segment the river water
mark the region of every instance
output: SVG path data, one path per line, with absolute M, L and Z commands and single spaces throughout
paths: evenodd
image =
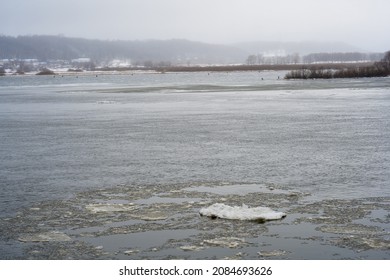
M 277 258 L 388 258 L 389 241 L 390 153 L 390 78 L 323 80 L 305 81 L 283 80 L 284 72 L 268 72 L 192 73 L 135 73 L 57 76 L 14 76 L 0 77 L 0 207 L 4 239 L 0 244 L 0 258 L 221 258 L 234 255 L 249 258 L 269 256 Z M 271 206 L 288 214 L 284 221 L 261 225 L 265 239 L 259 243 L 259 235 L 235 236 L 241 245 L 234 246 L 210 241 L 219 238 L 233 238 L 226 234 L 200 238 L 199 229 L 183 225 L 184 216 L 179 217 L 182 206 L 198 225 L 215 221 L 197 217 L 199 207 L 218 201 L 218 192 L 227 204 L 248 204 L 254 206 Z M 95 217 L 100 213 L 92 212 L 85 219 L 102 219 L 102 224 L 67 224 L 67 214 L 79 207 L 78 220 L 87 202 L 123 204 L 142 199 L 143 210 L 149 208 L 165 215 L 154 221 L 126 216 L 121 218 L 125 211 L 113 211 L 115 217 Z M 65 241 L 51 242 L 22 238 L 26 233 L 64 232 L 77 244 L 72 252 L 51 256 L 41 248 L 48 244 L 58 249 Z M 309 216 L 313 219 L 325 219 L 333 207 L 342 211 L 352 202 L 363 212 L 352 220 L 335 222 L 324 223 L 303 221 Z M 223 185 L 236 190 L 257 187 L 268 201 L 254 201 L 247 192 L 241 197 L 236 191 L 229 194 L 223 191 Z M 325 242 L 330 253 L 323 255 L 315 253 L 303 245 L 313 238 L 319 232 L 322 239 L 313 248 Z M 133 241 L 149 235 L 151 241 L 162 235 L 168 237 L 154 245 L 125 246 L 130 235 Z M 311 234 L 295 233 L 294 240 L 306 240 L 290 242 L 283 232 L 310 227 Z M 360 236 L 362 241 L 357 245 L 351 241 L 341 245 L 333 240 L 345 238 L 344 234 Z M 99 251 L 86 255 L 80 254 L 81 246 L 89 246 Z M 47 214 L 58 210 L 63 203 L 67 205 L 56 219 Z M 375 233 L 353 228 L 357 224 L 369 229 L 376 228 Z M 120 234 L 100 232 L 113 228 L 122 230 Z M 196 192 L 197 188 L 217 188 L 211 192 Z M 138 223 L 145 227 L 138 231 L 131 226 Z M 220 231 L 235 221 L 224 221 Z M 6 232 L 10 224 L 15 225 L 15 232 Z M 273 242 L 280 242 L 286 246 L 277 249 Z M 189 201 L 194 205 L 193 209 L 182 204 Z M 142 197 L 130 192 L 141 189 Z M 268 249 L 268 254 L 261 254 L 262 248 Z M 271 197 L 266 189 L 276 191 Z M 52 221 L 62 220 L 62 227 Z M 116 224 L 104 228 L 108 221 Z M 81 229 L 95 234 L 87 236 Z M 273 225 L 278 231 L 271 235 Z M 111 195 L 102 199 L 102 193 Z M 48 226 L 41 230 L 42 223 Z

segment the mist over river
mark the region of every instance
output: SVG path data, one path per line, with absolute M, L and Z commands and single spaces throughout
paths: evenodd
M 390 259 L 390 78 L 319 80 L 283 80 L 284 72 L 265 71 L 261 72 L 181 73 L 152 73 L 132 72 L 117 74 L 93 74 L 45 76 L 0 76 L 0 259 L 173 259 L 233 258 L 242 259 L 268 258 L 303 259 Z M 286 218 L 259 224 L 240 220 L 210 219 L 199 215 L 199 210 L 214 203 L 222 203 L 233 206 L 266 207 L 286 213 Z

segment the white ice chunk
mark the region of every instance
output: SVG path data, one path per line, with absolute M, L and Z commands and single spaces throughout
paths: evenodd
M 241 206 L 231 206 L 220 203 L 216 203 L 206 208 L 202 208 L 200 211 L 200 215 L 208 216 L 212 218 L 218 218 L 240 220 L 252 220 L 257 221 L 276 220 L 284 218 L 286 214 L 282 212 L 276 212 L 269 208 L 265 207 L 260 207 L 250 208 L 244 204 Z
M 129 250 L 122 252 L 126 255 L 133 255 L 139 253 L 139 250 Z
M 202 247 L 203 246 L 193 246 L 189 245 L 187 246 L 181 246 L 180 249 L 184 251 L 200 251 L 206 248 Z

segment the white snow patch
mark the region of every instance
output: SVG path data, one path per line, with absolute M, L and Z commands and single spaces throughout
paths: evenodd
M 231 206 L 220 203 L 216 203 L 206 208 L 202 208 L 200 211 L 200 215 L 207 216 L 213 218 L 218 218 L 238 220 L 252 220 L 257 221 L 276 220 L 284 218 L 286 214 L 282 212 L 276 212 L 269 208 L 265 207 L 260 207 L 250 208 L 244 204 L 241 206 Z

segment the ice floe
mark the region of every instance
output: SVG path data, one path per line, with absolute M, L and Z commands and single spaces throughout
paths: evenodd
M 47 232 L 35 234 L 28 235 L 28 234 L 20 236 L 18 240 L 22 242 L 68 242 L 72 240 L 69 236 L 64 233 L 56 231 L 51 231 L 53 232 Z
M 86 191 L 66 200 L 43 201 L 21 210 L 12 217 L 0 218 L 0 237 L 10 241 L 10 246 L 23 246 L 23 258 L 28 259 L 170 259 L 174 258 L 195 259 L 266 259 L 309 258 L 313 256 L 312 250 L 322 250 L 320 258 L 335 259 L 343 258 L 362 259 L 374 258 L 388 259 L 390 250 L 389 229 L 389 197 L 383 197 L 354 200 L 343 200 L 305 201 L 301 193 L 293 199 L 289 196 L 297 191 L 276 185 L 231 183 L 232 187 L 223 183 L 202 182 L 194 184 L 179 184 L 140 186 L 119 186 L 108 189 Z M 290 218 L 283 221 L 261 225 L 243 221 L 213 220 L 198 217 L 200 208 L 203 214 L 215 218 L 248 220 L 253 219 L 262 222 L 269 218 L 281 218 L 286 214 L 272 211 L 289 213 Z M 241 189 L 243 195 L 237 195 Z M 286 193 L 278 193 L 279 189 Z
M 146 221 L 153 221 L 164 220 L 168 218 L 168 216 L 161 212 L 157 211 L 153 212 L 152 212 L 141 215 L 133 215 L 133 218 Z
M 348 225 L 327 225 L 316 228 L 322 232 L 338 234 L 355 235 L 362 235 L 371 236 L 375 235 L 388 234 L 387 232 L 376 227 L 355 224 L 352 224 Z
M 275 257 L 284 256 L 288 254 L 289 254 L 289 252 L 282 250 L 274 250 L 272 251 L 264 251 L 258 252 L 258 255 L 262 257 Z
M 390 241 L 388 240 L 382 240 L 378 238 L 362 238 L 362 243 L 373 249 L 377 249 L 388 250 L 390 249 Z
M 187 246 L 181 246 L 180 249 L 184 251 L 200 251 L 206 248 L 202 246 L 193 246 L 189 245 Z
M 138 251 L 140 250 L 129 250 L 122 252 L 126 255 L 134 255 L 140 252 Z
M 245 239 L 241 238 L 231 237 L 222 237 L 220 238 L 219 238 L 204 240 L 204 244 L 221 247 L 228 248 L 236 248 L 241 246 L 245 244 L 246 243 Z
M 236 220 L 248 220 L 257 221 L 261 222 L 269 220 L 276 220 L 284 218 L 286 214 L 282 212 L 276 212 L 271 209 L 267 207 L 258 207 L 250 208 L 244 204 L 241 206 L 231 206 L 220 203 L 216 203 L 208 207 L 203 208 L 199 211 L 200 215 L 209 217 L 214 218 L 231 219 Z
M 231 185 L 226 185 L 202 186 L 190 187 L 183 189 L 191 192 L 200 192 L 216 194 L 223 195 L 235 195 L 244 196 L 248 194 L 254 193 L 279 194 L 289 194 L 289 192 L 281 189 L 276 189 L 273 187 L 268 186 L 264 184 L 235 184 Z
M 86 209 L 94 213 L 103 212 L 122 212 L 131 211 L 137 209 L 138 207 L 133 204 L 129 203 L 130 204 L 92 204 L 86 205 Z

